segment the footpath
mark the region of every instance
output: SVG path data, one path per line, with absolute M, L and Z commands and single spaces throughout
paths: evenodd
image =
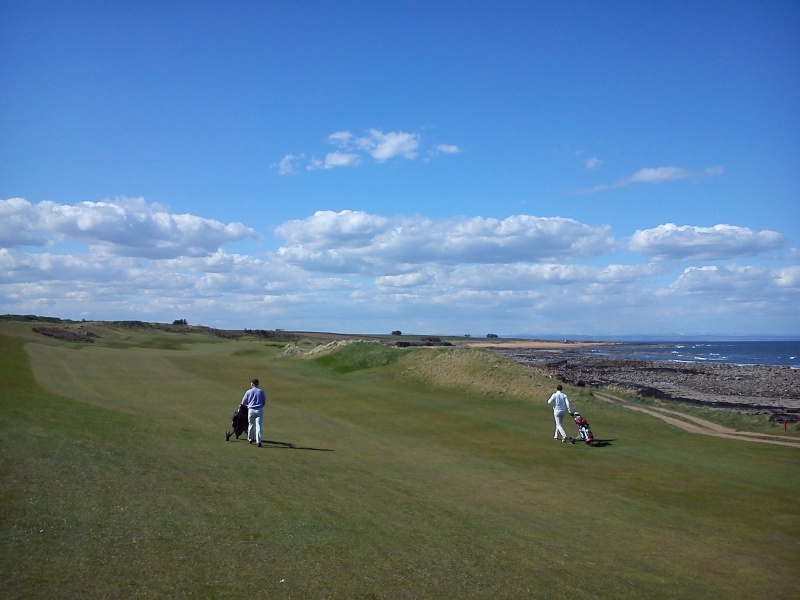
M 793 440 L 769 434 L 737 431 L 694 416 L 665 408 L 640 406 L 617 396 L 604 392 L 593 391 L 592 396 L 618 406 L 644 413 L 657 418 L 671 425 L 691 433 L 752 442 L 780 445 L 800 448 L 800 441 Z

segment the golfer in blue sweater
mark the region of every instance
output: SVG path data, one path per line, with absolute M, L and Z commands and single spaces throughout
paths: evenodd
M 245 393 L 240 404 L 248 408 L 248 442 L 251 444 L 255 442 L 258 447 L 262 447 L 262 428 L 263 410 L 266 403 L 266 393 L 259 387 L 259 380 L 254 378 L 251 382 L 250 387 Z

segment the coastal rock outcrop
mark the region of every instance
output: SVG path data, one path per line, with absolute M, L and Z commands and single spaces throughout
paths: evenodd
M 672 400 L 756 413 L 799 415 L 800 411 L 800 370 L 781 366 L 664 362 L 589 356 L 577 350 L 560 352 L 518 349 L 497 351 L 550 377 L 577 386 L 614 387 L 631 391 L 642 397 Z

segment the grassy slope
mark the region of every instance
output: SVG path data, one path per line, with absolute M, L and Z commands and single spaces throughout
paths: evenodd
M 519 372 L 514 364 L 480 352 L 418 350 L 408 353 L 372 346 L 355 346 L 315 361 L 277 358 L 280 347 L 242 342 L 184 343 L 179 336 L 133 338 L 87 347 L 37 339 L 18 326 L 0 345 L 0 455 L 2 459 L 0 590 L 5 598 L 60 595 L 94 597 L 232 597 L 257 591 L 270 597 L 657 598 L 788 598 L 800 592 L 797 571 L 800 537 L 797 472 L 800 456 L 795 449 L 694 436 L 676 431 L 651 418 L 571 394 L 605 444 L 597 449 L 552 442 L 552 416 L 544 402 L 551 383 Z M 250 377 L 261 377 L 270 396 L 265 438 L 297 446 L 257 449 L 222 435 Z

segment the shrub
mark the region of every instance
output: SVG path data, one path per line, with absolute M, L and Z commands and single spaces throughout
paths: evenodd
M 53 327 L 34 327 L 33 331 L 42 335 L 69 342 L 78 342 L 93 343 L 93 333 L 86 334 L 79 332 L 72 331 L 68 329 Z

